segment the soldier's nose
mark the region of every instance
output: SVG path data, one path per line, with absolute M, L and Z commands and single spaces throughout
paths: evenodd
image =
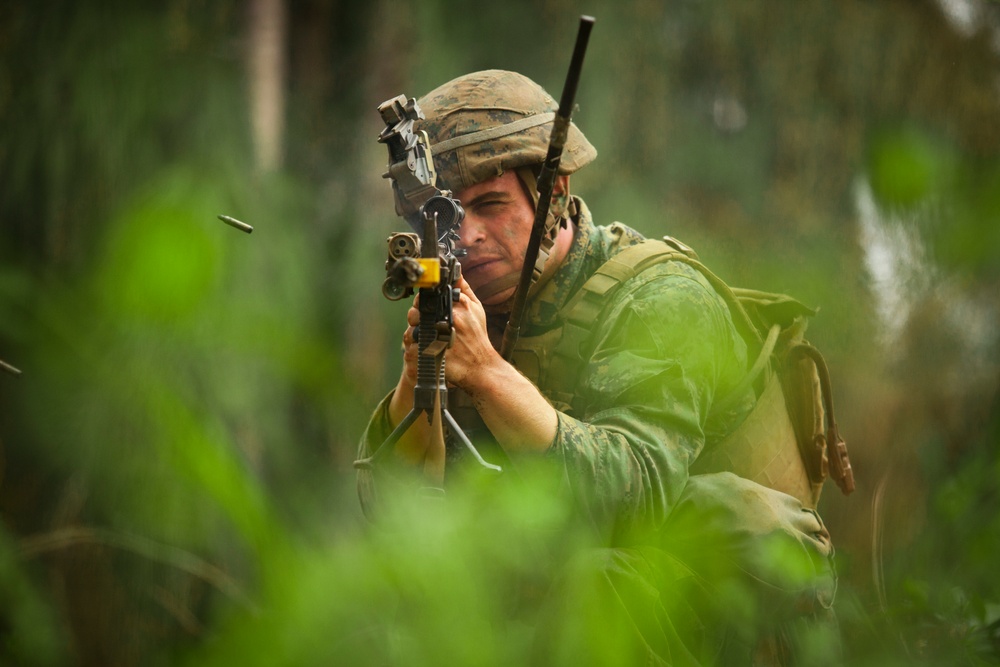
M 464 248 L 469 248 L 477 244 L 482 243 L 485 239 L 485 231 L 484 226 L 473 217 L 468 215 L 465 219 L 458 230 L 459 236 L 459 247 Z

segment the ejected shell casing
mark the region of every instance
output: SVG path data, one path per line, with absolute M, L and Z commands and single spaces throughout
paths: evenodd
M 234 218 L 224 215 L 219 215 L 216 217 L 227 224 L 248 234 L 252 233 L 254 228 L 250 225 Z
M 17 376 L 21 375 L 21 370 L 7 363 L 0 359 L 0 369 L 12 375 Z

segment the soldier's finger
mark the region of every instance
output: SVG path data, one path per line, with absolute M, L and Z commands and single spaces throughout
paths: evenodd
M 461 292 L 461 295 L 467 297 L 471 301 L 478 304 L 479 300 L 471 287 L 464 277 L 460 277 L 457 283 L 457 285 Z

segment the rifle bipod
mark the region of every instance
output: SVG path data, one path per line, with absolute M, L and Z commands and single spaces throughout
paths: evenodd
M 484 460 L 476 448 L 447 409 L 447 386 L 445 380 L 445 352 L 451 341 L 453 333 L 450 317 L 453 294 L 451 285 L 443 284 L 433 288 L 421 288 L 419 302 L 420 322 L 417 328 L 419 355 L 417 363 L 417 382 L 415 386 L 413 408 L 374 453 L 366 458 L 355 461 L 354 467 L 360 469 L 370 469 L 409 429 L 421 414 L 426 414 L 437 446 L 444 447 L 444 426 L 466 447 L 480 465 L 488 469 L 500 472 L 501 468 Z M 448 313 L 449 317 L 442 319 L 441 313 Z

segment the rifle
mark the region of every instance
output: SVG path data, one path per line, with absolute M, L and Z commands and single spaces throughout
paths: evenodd
M 412 409 L 382 444 L 368 457 L 354 462 L 355 469 L 371 468 L 383 454 L 394 446 L 421 414 L 426 414 L 436 445 L 444 449 L 444 427 L 461 441 L 483 467 L 499 472 L 501 468 L 485 461 L 446 407 L 448 390 L 445 380 L 445 354 L 453 338 L 453 304 L 459 297 L 458 283 L 462 267 L 456 259 L 465 253 L 453 247 L 459 237 L 457 231 L 464 218 L 464 210 L 450 192 L 435 187 L 436 175 L 426 132 L 413 133 L 413 122 L 424 117 L 415 100 L 401 95 L 379 104 L 378 110 L 386 126 L 377 139 L 389 150 L 389 169 L 383 176 L 392 180 L 397 211 L 415 232 L 393 234 L 387 239 L 388 256 L 382 292 L 389 300 L 397 300 L 413 294 L 414 287 L 418 289 L 420 319 L 416 333 L 419 351 Z M 442 469 L 428 471 L 439 480 L 444 476 Z

